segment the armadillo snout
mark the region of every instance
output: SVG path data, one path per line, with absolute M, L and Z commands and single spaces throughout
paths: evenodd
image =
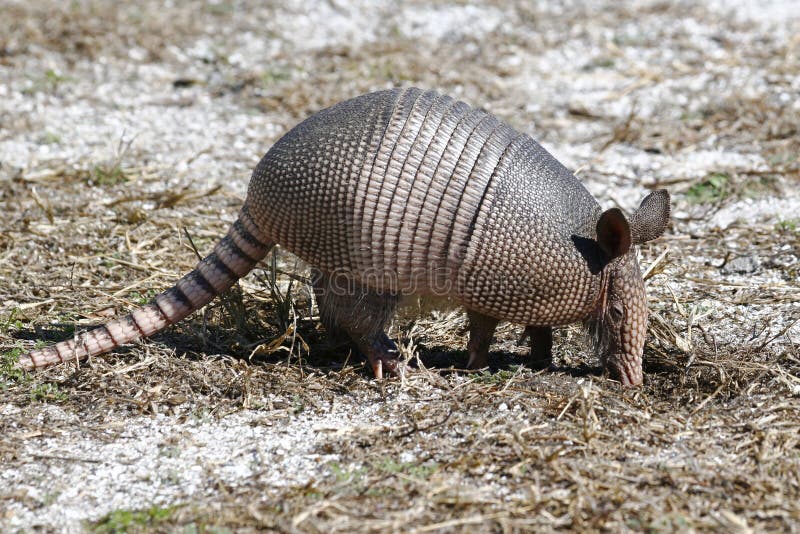
M 607 359 L 606 368 L 613 377 L 618 380 L 625 387 L 633 387 L 640 386 L 643 382 L 643 375 L 641 358 L 631 358 L 625 355 L 616 355 Z

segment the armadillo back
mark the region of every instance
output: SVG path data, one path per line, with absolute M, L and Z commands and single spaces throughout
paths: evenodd
M 528 136 L 519 133 L 491 115 L 445 96 L 413 88 L 373 93 L 337 104 L 304 121 L 279 140 L 256 167 L 248 194 L 247 207 L 266 235 L 309 263 L 327 272 L 344 272 L 375 289 L 407 294 L 448 294 L 477 309 L 502 318 L 535 319 L 531 314 L 547 315 L 546 309 L 531 310 L 531 302 L 506 293 L 480 294 L 485 273 L 551 283 L 561 275 L 570 280 L 568 250 L 572 244 L 569 235 L 578 230 L 584 236 L 598 206 L 577 180 Z M 563 263 L 553 271 L 552 260 Z

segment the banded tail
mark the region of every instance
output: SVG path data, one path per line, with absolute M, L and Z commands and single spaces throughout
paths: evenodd
M 262 242 L 260 230 L 244 208 L 230 228 L 226 236 L 216 244 L 213 252 L 199 262 L 195 269 L 183 277 L 171 288 L 155 297 L 150 303 L 133 311 L 125 317 L 117 319 L 80 334 L 76 338 L 34 351 L 20 357 L 19 366 L 28 370 L 103 354 L 123 345 L 151 335 L 181 320 L 206 305 L 229 288 L 239 279 L 245 276 L 268 252 L 275 244 Z

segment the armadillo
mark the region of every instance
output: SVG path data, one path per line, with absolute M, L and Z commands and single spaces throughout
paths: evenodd
M 195 269 L 149 303 L 127 315 L 64 341 L 20 357 L 19 366 L 29 369 L 100 354 L 155 333 L 200 309 L 245 276 L 277 243 L 313 267 L 313 287 L 325 326 L 345 332 L 368 360 L 376 377 L 400 372 L 400 358 L 385 330 L 401 298 L 411 295 L 442 295 L 467 309 L 469 368 L 485 367 L 494 330 L 501 320 L 521 324 L 531 341 L 530 360 L 534 366 L 548 365 L 552 349 L 552 328 L 581 321 L 588 328 L 605 371 L 628 387 L 643 382 L 642 361 L 648 314 L 644 285 L 634 246 L 661 236 L 669 221 L 670 200 L 666 190 L 652 191 L 628 219 L 618 207 L 603 210 L 579 180 L 534 140 L 486 112 L 434 91 L 406 88 L 374 92 L 345 101 L 318 112 L 289 131 L 270 148 L 253 171 L 244 205 L 228 232 Z

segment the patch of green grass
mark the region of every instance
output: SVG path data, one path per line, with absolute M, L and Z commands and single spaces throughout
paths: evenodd
M 138 305 L 145 305 L 151 301 L 158 293 L 158 290 L 153 289 L 142 292 L 134 292 L 130 294 L 129 299 L 132 302 Z
M 792 233 L 797 232 L 800 227 L 800 218 L 793 218 L 779 221 L 775 226 L 777 231 L 787 233 Z
M 182 452 L 181 448 L 175 445 L 164 445 L 159 447 L 159 456 L 170 458 L 179 458 Z
M 48 492 L 43 495 L 39 502 L 43 507 L 47 507 L 55 503 L 58 498 L 61 494 L 61 492 L 56 491 L 54 492 Z
M 51 144 L 60 144 L 61 140 L 60 136 L 51 132 L 47 131 L 40 136 L 38 140 L 40 144 L 50 145 Z
M 9 314 L 8 318 L 0 325 L 0 333 L 8 334 L 9 332 L 18 330 L 22 329 L 23 324 L 20 318 L 23 314 L 21 308 L 13 308 Z
M 70 80 L 67 76 L 63 76 L 53 69 L 48 69 L 40 76 L 31 76 L 32 85 L 23 90 L 23 94 L 32 94 L 42 92 L 54 93 L 61 84 Z
M 727 197 L 730 193 L 730 175 L 723 173 L 712 173 L 703 181 L 692 185 L 687 192 L 687 197 L 689 201 L 697 204 L 706 203 L 715 203 Z
M 63 402 L 68 400 L 68 395 L 64 392 L 60 390 L 58 385 L 54 383 L 46 382 L 34 386 L 31 390 L 30 397 L 32 402 Z
M 9 351 L 4 352 L 0 357 L 0 391 L 6 390 L 11 383 L 29 383 L 31 379 L 27 372 L 17 366 L 20 356 L 26 352 L 21 348 L 14 348 Z
M 110 254 L 106 255 L 103 254 L 103 250 L 99 247 L 96 251 L 97 255 L 101 257 L 99 264 L 104 267 L 110 269 L 116 267 L 120 265 L 116 260 L 123 259 L 122 254 L 118 252 L 114 252 Z M 140 295 L 142 293 L 133 292 L 131 296 Z
M 380 470 L 392 474 L 404 474 L 417 479 L 425 480 L 439 468 L 439 464 L 434 462 L 423 464 L 419 464 L 407 462 L 397 462 L 391 458 L 383 461 L 376 466 Z
M 682 121 L 690 121 L 701 120 L 705 118 L 705 116 L 702 112 L 698 111 L 685 111 L 681 114 L 680 119 Z
M 69 78 L 58 73 L 52 69 L 48 69 L 45 73 L 44 78 L 46 82 L 52 90 L 57 89 L 58 85 L 64 82 L 69 80 Z
M 644 34 L 622 33 L 618 34 L 615 34 L 612 40 L 614 44 L 621 48 L 628 47 L 641 47 L 647 44 L 647 40 Z
M 89 186 L 98 185 L 102 186 L 115 185 L 127 182 L 129 179 L 127 172 L 123 169 L 122 164 L 125 156 L 130 150 L 130 148 L 135 138 L 131 138 L 127 140 L 121 137 L 117 145 L 114 153 L 114 157 L 107 161 L 97 164 L 87 172 L 87 182 Z
M 206 424 L 215 420 L 211 412 L 206 406 L 202 405 L 198 405 L 192 408 L 191 417 L 194 424 L 199 425 Z
M 163 523 L 171 518 L 177 507 L 162 507 L 154 506 L 145 510 L 114 510 L 91 525 L 92 531 L 99 533 L 122 533 L 132 531 L 137 531 L 148 530 L 156 527 L 159 523 Z
M 496 372 L 492 372 L 488 370 L 485 370 L 474 376 L 473 381 L 480 384 L 495 385 L 503 385 L 515 376 L 516 373 L 519 366 L 510 366 L 510 369 L 501 369 Z
M 169 469 L 160 472 L 159 480 L 163 484 L 179 487 L 183 483 L 183 479 L 181 475 L 181 471 L 177 469 Z
M 610 57 L 599 57 L 594 59 L 582 67 L 583 72 L 589 72 L 597 69 L 610 68 L 614 67 L 615 63 L 614 59 Z
M 294 414 L 298 414 L 302 413 L 305 409 L 305 403 L 301 396 L 297 395 L 294 395 L 292 401 L 292 410 Z
M 292 323 L 292 316 L 294 312 L 294 288 L 296 280 L 294 278 L 290 278 L 285 291 L 281 289 L 278 279 L 279 270 L 277 263 L 277 251 L 273 249 L 270 260 L 270 267 L 269 271 L 265 271 L 266 276 L 262 277 L 262 280 L 269 289 L 272 301 L 275 305 L 275 314 L 278 324 L 278 328 L 282 331 L 286 331 Z M 294 271 L 298 270 L 296 264 Z
M 329 465 L 331 471 L 335 478 L 338 485 L 354 485 L 359 486 L 361 483 L 363 478 L 366 473 L 366 468 L 358 468 L 352 469 L 342 465 L 337 462 L 331 462 Z
M 284 81 L 292 79 L 292 73 L 287 69 L 280 68 L 276 68 L 264 72 L 261 76 L 261 80 L 263 85 L 268 86 Z
M 89 172 L 89 179 L 90 185 L 97 185 L 104 186 L 117 185 L 128 181 L 127 175 L 119 164 L 115 164 L 113 165 L 97 165 Z
M 227 2 L 216 2 L 204 7 L 205 10 L 211 14 L 217 16 L 229 15 L 233 13 L 235 9 L 233 3 Z

